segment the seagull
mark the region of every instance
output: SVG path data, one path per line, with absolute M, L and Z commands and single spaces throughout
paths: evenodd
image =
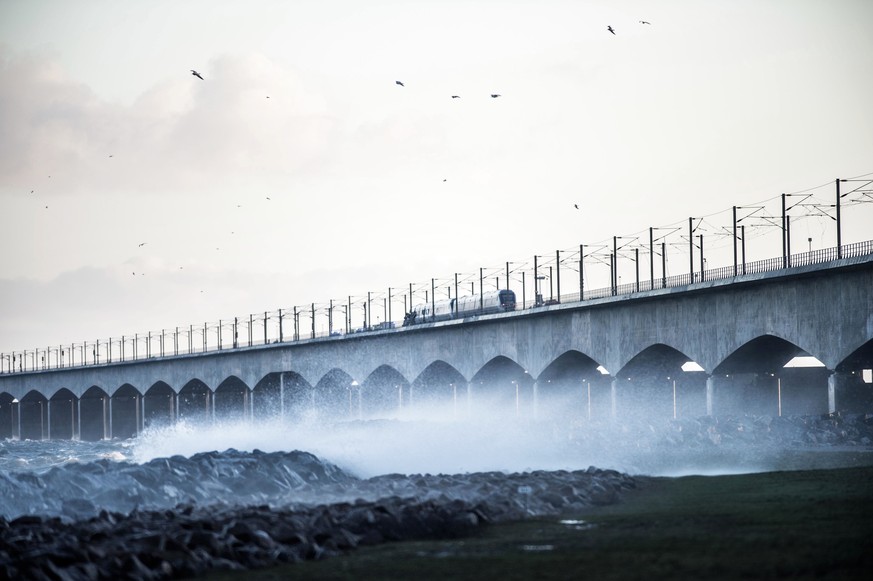
M 399 81 L 395 81 L 396 84 L 402 87 L 405 87 L 404 83 L 398 80 Z
M 137 246 L 140 247 L 141 247 L 147 244 L 147 242 L 142 242 L 144 243 L 141 243 Z
M 650 25 L 651 23 L 647 21 L 642 20 L 638 22 L 642 23 L 640 24 Z
M 267 200 L 271 200 L 271 199 L 268 195 L 266 198 Z
M 192 75 L 197 77 L 202 80 L 204 80 L 202 76 L 195 70 L 192 69 L 191 71 Z
M 451 98 L 453 99 L 457 99 L 461 97 L 457 95 L 456 95 L 452 95 Z
M 490 94 L 491 98 L 497 98 L 501 96 L 500 94 Z
M 615 35 L 615 31 L 614 30 L 611 26 L 612 25 L 608 25 L 607 30 L 613 34 L 614 35 Z
M 579 208 L 578 204 L 574 204 L 574 208 L 578 210 Z

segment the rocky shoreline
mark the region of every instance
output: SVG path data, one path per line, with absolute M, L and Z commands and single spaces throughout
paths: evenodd
M 20 511 L 0 519 L 0 579 L 165 579 L 194 577 L 215 569 L 243 570 L 341 555 L 360 546 L 400 540 L 447 538 L 467 535 L 485 525 L 536 516 L 584 511 L 587 507 L 610 504 L 638 482 L 626 473 L 602 469 L 448 474 L 388 474 L 362 480 L 306 452 L 244 453 L 230 450 L 152 460 L 144 465 L 103 461 L 51 470 L 41 475 L 27 473 L 0 475 L 0 494 Z M 741 452 L 744 456 L 769 455 L 781 450 L 870 450 L 873 439 L 873 415 L 788 417 L 755 416 L 691 418 L 652 423 L 581 424 L 557 436 L 572 457 L 583 458 L 605 450 L 664 465 L 675 451 L 679 458 L 705 459 Z M 116 505 L 134 507 L 117 511 L 99 510 L 107 496 L 124 496 Z M 156 504 L 162 497 L 182 501 L 173 508 Z M 215 498 L 234 498 L 237 504 L 223 504 Z M 41 513 L 33 507 L 43 506 L 56 512 Z M 31 514 L 21 514 L 20 507 L 30 507 Z M 264 499 L 284 499 L 267 504 Z
M 95 518 L 73 522 L 59 517 L 22 516 L 10 521 L 0 518 L 0 579 L 126 579 L 145 580 L 193 577 L 214 569 L 240 570 L 335 556 L 361 546 L 391 541 L 459 537 L 487 524 L 520 519 L 532 515 L 545 515 L 615 502 L 623 490 L 634 487 L 634 478 L 618 472 L 592 468 L 582 471 L 540 471 L 513 474 L 481 473 L 462 475 L 387 475 L 331 487 L 345 495 L 380 498 L 318 505 L 234 507 L 181 505 L 172 510 L 135 511 L 127 515 L 103 511 Z

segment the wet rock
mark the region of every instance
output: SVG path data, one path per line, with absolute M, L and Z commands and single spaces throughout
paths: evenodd
M 0 518 L 0 577 L 44 579 L 160 579 L 197 576 L 214 569 L 244 569 L 339 555 L 359 547 L 388 541 L 428 538 L 451 538 L 465 535 L 489 523 L 540 515 L 614 501 L 621 490 L 634 484 L 628 475 L 591 467 L 586 470 L 506 474 L 497 472 L 456 475 L 386 475 L 362 481 L 318 464 L 311 455 L 298 456 L 294 475 L 286 480 L 289 487 L 298 487 L 296 498 L 306 498 L 309 492 L 328 491 L 338 500 L 330 504 L 296 502 L 287 506 L 247 506 L 203 505 L 188 501 L 172 509 L 147 510 L 141 507 L 126 514 L 105 510 L 96 516 L 77 520 L 25 515 L 9 521 Z M 166 474 L 207 475 L 233 479 L 235 470 L 238 474 L 267 473 L 288 460 L 287 456 L 258 453 L 256 459 L 267 464 L 262 467 L 248 461 L 224 467 L 220 455 L 205 455 L 193 461 L 179 457 L 162 460 Z

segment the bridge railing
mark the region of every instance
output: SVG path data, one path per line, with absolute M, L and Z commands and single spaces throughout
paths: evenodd
M 316 331 L 311 319 L 315 318 L 316 304 L 310 310 L 266 312 L 261 315 L 251 315 L 242 322 L 237 318 L 199 326 L 190 325 L 153 333 L 139 334 L 106 340 L 6 353 L 0 353 L 0 374 L 27 373 L 181 356 L 199 353 L 244 349 L 272 344 L 284 344 L 333 336 L 340 337 L 393 329 L 401 325 L 392 321 L 354 328 L 347 322 L 347 305 L 330 304 L 344 315 L 337 331 Z M 519 310 L 535 309 L 558 303 L 565 304 L 667 288 L 688 287 L 707 281 L 728 279 L 791 268 L 818 264 L 873 254 L 873 240 L 748 262 L 646 280 L 641 280 L 593 289 L 584 289 L 584 293 L 562 293 L 557 297 L 525 300 L 517 305 Z M 268 321 L 278 322 L 277 331 L 272 337 L 268 331 Z M 207 335 L 216 335 L 217 341 L 211 345 Z M 241 328 L 247 331 L 243 340 L 238 337 Z M 468 311 L 466 316 L 478 314 Z

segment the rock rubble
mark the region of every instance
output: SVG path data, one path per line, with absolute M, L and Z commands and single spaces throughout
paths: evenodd
M 61 517 L 21 516 L 10 521 L 0 517 L 0 579 L 58 579 L 67 580 L 122 579 L 145 580 L 193 577 L 214 569 L 240 570 L 335 556 L 361 546 L 401 540 L 458 537 L 486 524 L 560 512 L 614 502 L 623 490 L 634 487 L 634 479 L 620 472 L 591 468 L 580 471 L 543 471 L 509 474 L 495 472 L 460 475 L 390 475 L 325 485 L 332 495 L 376 498 L 313 505 L 228 507 L 181 504 L 170 510 L 134 511 L 127 515 L 104 511 L 90 519 L 75 521 Z

